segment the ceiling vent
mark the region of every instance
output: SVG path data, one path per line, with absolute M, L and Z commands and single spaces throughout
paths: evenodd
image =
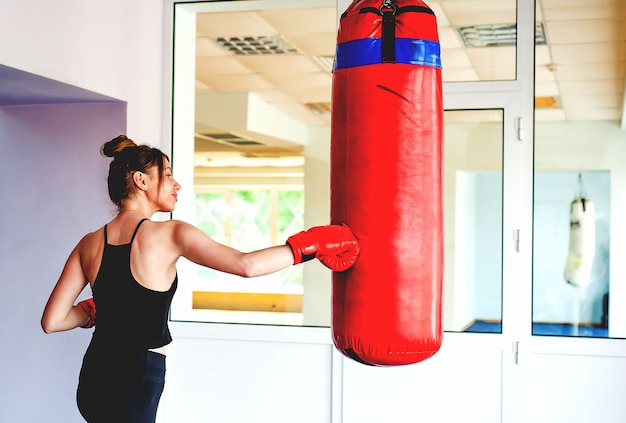
M 230 37 L 222 37 L 210 38 L 220 46 L 232 54 L 237 55 L 269 55 L 290 54 L 297 53 L 296 49 L 279 36 L 270 35 L 268 36 L 252 36 Z
M 517 39 L 517 29 L 516 24 L 500 24 L 478 25 L 472 26 L 456 27 L 466 47 L 473 48 L 503 46 L 515 46 Z M 546 39 L 543 24 L 539 22 L 535 28 L 535 41 L 536 45 L 546 45 Z

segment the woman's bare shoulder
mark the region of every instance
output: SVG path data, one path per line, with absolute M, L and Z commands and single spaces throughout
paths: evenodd
M 173 219 L 167 221 L 159 222 L 154 226 L 159 226 L 163 232 L 161 232 L 161 236 L 166 237 L 176 244 L 180 246 L 192 241 L 198 241 L 198 238 L 204 238 L 207 236 L 195 226 L 187 222 L 180 220 Z
M 83 236 L 76 246 L 74 250 L 76 252 L 80 255 L 81 261 L 84 259 L 93 257 L 98 256 L 101 252 L 104 245 L 104 232 L 103 227 L 98 228 L 98 229 L 88 233 Z
M 191 229 L 195 229 L 195 226 L 181 220 L 170 219 L 172 220 L 158 221 L 152 221 L 146 222 L 150 228 L 149 232 L 151 232 L 153 236 L 160 238 L 162 240 L 169 239 L 173 240 L 180 235 L 180 233 Z
M 180 229 L 189 228 L 194 228 L 194 226 L 184 221 L 175 219 L 172 219 L 164 221 L 155 221 L 155 226 L 161 230 L 166 231 L 175 231 Z
M 81 239 L 78 244 L 78 246 L 89 246 L 95 243 L 102 243 L 104 238 L 104 233 L 103 226 L 91 232 L 86 233 Z

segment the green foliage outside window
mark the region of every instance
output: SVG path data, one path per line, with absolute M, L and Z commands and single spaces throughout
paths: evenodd
M 196 226 L 215 240 L 245 252 L 284 243 L 288 236 L 303 230 L 304 194 L 303 190 L 267 190 L 226 190 L 202 193 L 196 193 Z M 302 285 L 302 266 L 292 266 L 276 274 L 277 285 Z M 214 280 L 220 277 L 218 273 L 204 268 L 199 270 L 199 277 Z

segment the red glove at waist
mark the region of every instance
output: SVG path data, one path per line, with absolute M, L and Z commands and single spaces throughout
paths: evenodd
M 96 317 L 96 307 L 93 298 L 89 298 L 78 303 L 77 306 L 84 310 L 88 318 L 87 322 L 80 327 L 84 328 L 90 328 L 94 326 Z

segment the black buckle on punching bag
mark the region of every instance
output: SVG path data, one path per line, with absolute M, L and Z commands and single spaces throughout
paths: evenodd
M 382 63 L 396 63 L 395 28 L 395 17 L 397 9 L 392 0 L 384 0 L 380 8 L 380 12 L 383 18 L 382 23 Z

